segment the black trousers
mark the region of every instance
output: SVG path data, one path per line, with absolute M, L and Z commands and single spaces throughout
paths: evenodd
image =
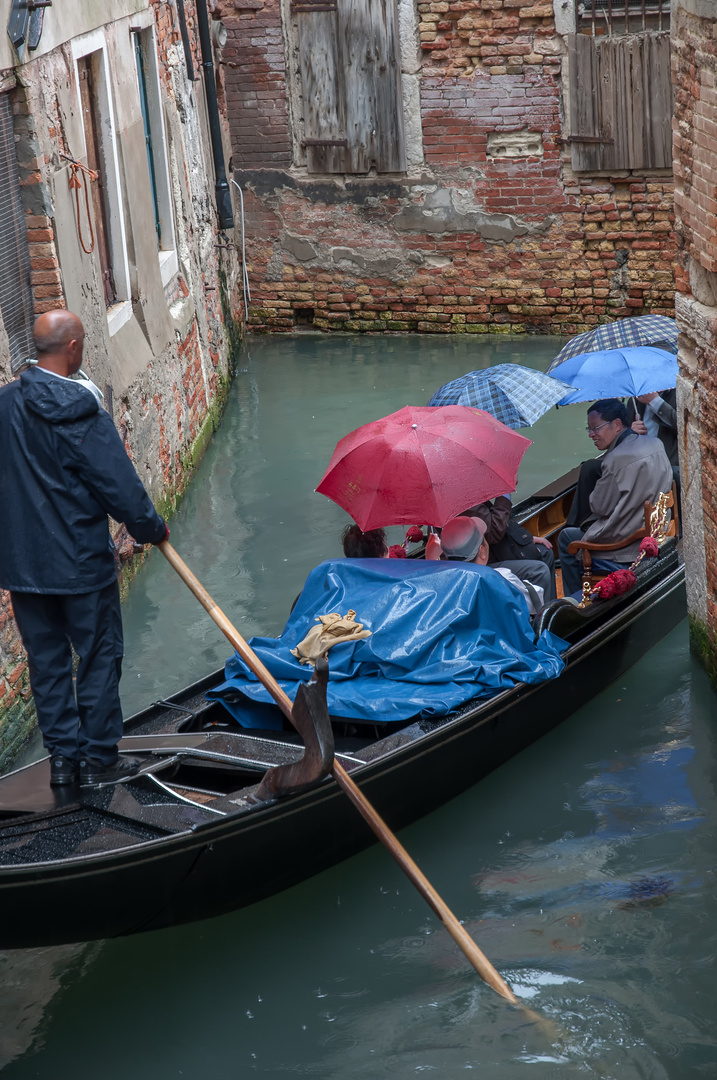
M 602 465 L 602 458 L 586 460 L 582 463 L 573 502 L 566 520 L 566 527 L 581 527 L 583 522 L 591 516 L 590 497 L 601 475 Z
M 117 759 L 117 742 L 122 736 L 123 722 L 119 694 L 119 684 L 123 651 L 123 639 L 118 584 L 114 582 L 102 590 L 78 595 L 43 594 L 11 592 L 15 617 L 28 657 L 31 684 L 44 744 L 50 755 L 61 754 L 72 760 L 87 756 L 108 764 Z M 74 686 L 73 681 L 71 644 L 80 658 Z

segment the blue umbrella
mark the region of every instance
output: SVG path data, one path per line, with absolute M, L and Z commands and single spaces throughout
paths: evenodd
M 675 355 L 660 349 L 646 346 L 642 347 L 583 353 L 562 362 L 554 371 L 554 375 L 578 388 L 559 401 L 560 405 L 612 397 L 637 396 L 676 387 L 677 359 Z
M 473 371 L 446 384 L 435 392 L 428 405 L 435 406 L 459 404 L 477 408 L 489 413 L 508 427 L 515 429 L 533 424 L 571 390 L 571 386 L 539 371 L 514 364 L 503 364 L 479 371 Z
M 677 326 L 674 320 L 665 316 L 649 315 L 615 320 L 573 337 L 563 348 L 551 363 L 547 371 L 552 374 L 558 365 L 569 358 L 585 353 L 643 346 L 654 346 L 677 354 Z

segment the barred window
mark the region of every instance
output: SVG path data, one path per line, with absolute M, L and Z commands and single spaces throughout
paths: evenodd
M 9 93 L 0 93 L 0 310 L 4 327 L 9 339 L 11 366 L 13 372 L 19 371 L 28 360 L 36 357 L 32 331 L 34 320 L 34 309 L 30 278 L 31 269 L 26 227 L 21 201 L 11 102 Z
M 579 0 L 576 11 L 577 32 L 594 36 L 615 36 L 640 33 L 647 30 L 658 31 L 668 31 L 670 27 L 670 0 Z

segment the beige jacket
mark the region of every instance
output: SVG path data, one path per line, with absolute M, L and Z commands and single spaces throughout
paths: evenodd
M 671 489 L 673 478 L 672 469 L 663 445 L 659 439 L 632 433 L 616 446 L 608 450 L 603 458 L 601 475 L 590 497 L 591 512 L 598 517 L 586 530 L 584 539 L 597 543 L 610 543 L 626 537 L 644 526 L 644 501 L 655 502 L 658 495 Z M 639 541 L 606 554 L 605 558 L 629 564 L 637 557 L 639 546 Z

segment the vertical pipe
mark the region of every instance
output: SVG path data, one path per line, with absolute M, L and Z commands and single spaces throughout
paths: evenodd
M 215 196 L 219 222 L 222 229 L 234 228 L 234 219 L 230 191 L 226 175 L 213 60 L 207 6 L 206 0 L 196 0 L 196 7 L 207 105 L 215 173 Z
M 184 0 L 176 0 L 181 36 L 185 58 L 186 68 L 188 81 L 195 81 L 195 76 L 191 48 L 185 14 Z

